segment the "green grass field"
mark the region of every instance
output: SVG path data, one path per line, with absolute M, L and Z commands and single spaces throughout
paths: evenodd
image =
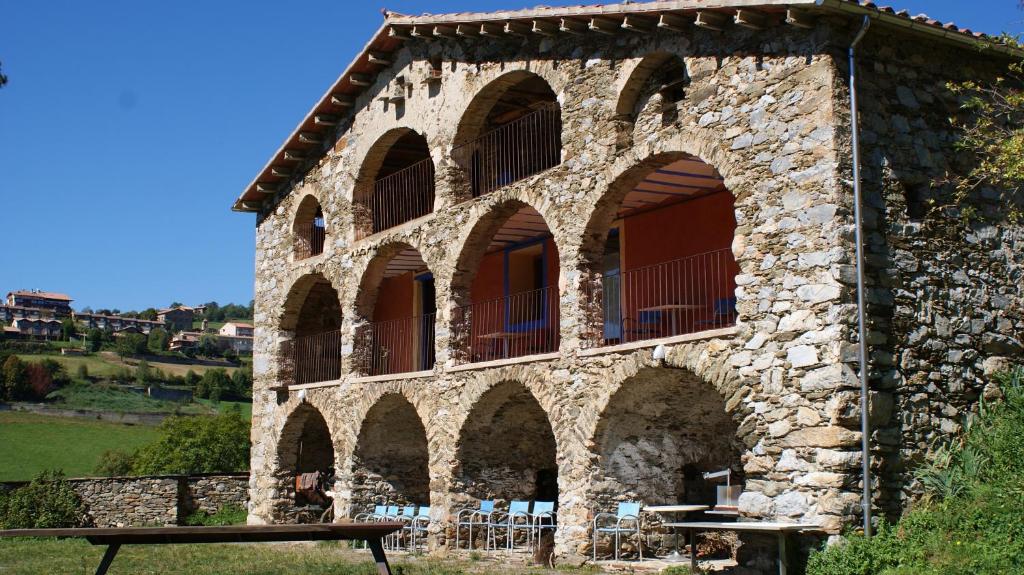
M 109 575 L 277 575 L 299 573 L 306 575 L 373 575 L 378 573 L 367 551 L 352 551 L 343 543 L 277 543 L 273 544 L 234 544 L 127 546 L 122 548 L 109 571 Z M 104 549 L 79 540 L 23 540 L 0 540 L 0 573 L 7 575 L 36 575 L 44 573 L 57 573 L 71 575 L 86 575 L 94 573 Z M 391 553 L 389 558 L 395 572 L 404 575 L 516 575 L 556 573 L 550 570 L 513 566 L 490 560 L 460 561 L 404 557 Z M 600 573 L 596 570 L 560 569 L 556 572 Z
M 47 396 L 50 406 L 57 408 L 96 411 L 107 411 L 137 413 L 196 414 L 213 414 L 215 410 L 214 406 L 195 403 L 181 403 L 170 401 L 153 399 L 145 395 L 116 387 L 100 384 L 85 385 L 73 384 Z
M 68 477 L 92 475 L 102 452 L 111 449 L 121 449 L 132 450 L 156 438 L 157 434 L 154 427 L 138 425 L 129 425 L 75 418 L 67 418 L 15 412 L 0 412 L 0 480 L 26 480 L 45 469 L 62 469 Z
M 21 359 L 28 362 L 37 362 L 43 359 L 52 359 L 63 365 L 68 374 L 75 376 L 80 365 L 85 365 L 91 377 L 107 378 L 126 368 L 134 371 L 139 361 L 133 358 L 123 361 L 113 352 L 101 352 L 97 354 L 82 356 L 63 356 L 58 353 L 40 354 L 16 354 Z M 150 368 L 158 369 L 170 375 L 184 376 L 190 369 L 201 376 L 208 370 L 216 367 L 212 366 L 183 364 L 154 361 L 148 361 Z M 222 367 L 230 374 L 235 371 L 237 367 Z

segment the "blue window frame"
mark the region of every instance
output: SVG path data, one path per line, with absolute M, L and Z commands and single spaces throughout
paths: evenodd
M 528 240 L 507 246 L 504 250 L 504 271 L 503 278 L 504 284 L 505 304 L 504 315 L 505 331 L 512 332 L 523 332 L 535 330 L 545 327 L 549 321 L 548 302 L 548 295 L 544 288 L 548 287 L 549 283 L 547 268 L 548 264 L 548 257 L 547 240 L 552 236 L 546 235 L 541 237 Z M 539 294 L 540 318 L 535 320 L 515 323 L 511 321 L 511 300 L 509 296 L 514 295 L 510 293 L 510 258 L 513 252 L 531 247 L 538 244 L 541 248 L 540 275 L 540 290 Z

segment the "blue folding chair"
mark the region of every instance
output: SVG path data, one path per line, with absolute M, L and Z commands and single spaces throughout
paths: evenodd
M 619 560 L 620 544 L 620 538 L 622 534 L 635 534 L 637 538 L 637 547 L 639 560 L 643 562 L 641 535 L 640 510 L 641 504 L 637 502 L 619 502 L 616 513 L 599 513 L 595 515 L 593 522 L 593 558 L 596 563 L 597 555 L 598 535 L 603 534 L 613 535 L 614 539 L 614 559 Z M 600 524 L 602 519 L 606 520 L 605 526 Z M 607 521 L 613 519 L 614 525 Z
M 495 500 L 481 500 L 478 509 L 469 508 L 465 508 L 458 511 L 456 515 L 456 549 L 460 549 L 460 535 L 461 527 L 465 526 L 468 527 L 468 548 L 472 550 L 472 536 L 474 527 L 478 527 L 482 528 L 486 531 L 491 520 L 491 516 L 494 512 L 495 504 Z
M 407 527 L 412 523 L 416 515 L 416 506 L 414 505 L 401 507 L 399 514 L 394 519 L 399 522 L 403 523 L 403 527 L 392 534 L 394 540 L 393 547 L 397 549 L 402 547 L 402 535 L 408 531 Z
M 531 531 L 533 532 L 532 541 L 538 545 L 545 529 L 554 531 L 557 527 L 556 513 L 554 509 L 555 505 L 555 501 L 536 501 L 533 506 L 533 510 L 530 514 Z
M 510 552 L 513 548 L 516 529 L 526 529 L 528 548 L 530 543 L 532 527 L 530 517 L 530 501 L 513 500 L 510 504 L 507 512 L 497 511 L 492 514 L 488 527 L 488 546 L 497 551 L 497 535 L 500 530 L 504 530 L 506 538 L 505 546 Z
M 415 552 L 419 541 L 426 538 L 430 522 L 430 515 L 431 507 L 422 505 L 407 527 L 410 532 L 410 539 L 411 543 L 410 550 Z

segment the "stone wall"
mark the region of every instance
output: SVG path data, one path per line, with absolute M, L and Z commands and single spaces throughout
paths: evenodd
M 691 479 L 698 471 L 729 467 L 745 482 L 740 509 L 745 517 L 815 522 L 834 534 L 857 519 L 860 494 L 852 212 L 849 179 L 849 134 L 842 50 L 852 33 L 847 21 L 822 19 L 812 30 L 784 27 L 630 35 L 481 41 L 468 38 L 406 43 L 342 122 L 322 157 L 261 212 L 257 223 L 255 374 L 250 522 L 273 522 L 285 517 L 299 447 L 295 424 L 313 410 L 324 418 L 334 450 L 338 516 L 364 510 L 373 500 L 422 500 L 422 479 L 413 486 L 396 483 L 396 462 L 425 462 L 436 547 L 445 542 L 442 526 L 454 509 L 483 496 L 504 499 L 534 495 L 537 472 L 555 462 L 559 517 L 558 554 L 589 554 L 589 518 L 626 496 L 667 501 L 689 493 L 706 497 Z M 931 439 L 955 430 L 956 410 L 971 405 L 978 392 L 963 393 L 965 378 L 975 384 L 990 357 L 1019 353 L 1021 295 L 1012 291 L 1019 273 L 1020 228 L 983 227 L 964 235 L 935 234 L 920 226 L 880 227 L 885 220 L 871 209 L 872 286 L 874 410 L 883 484 L 904 491 L 906 462 L 923 456 Z M 667 358 L 659 363 L 644 344 L 610 351 L 583 345 L 591 323 L 584 295 L 621 200 L 644 173 L 684 157 L 696 157 L 716 168 L 734 198 L 737 326 L 665 342 Z M 554 354 L 480 366 L 457 366 L 451 339 L 455 305 L 465 300 L 477 263 L 500 223 L 522 205 L 536 209 L 551 231 L 559 258 L 560 349 Z M 541 77 L 557 96 L 562 116 L 561 164 L 476 199 L 466 199 L 464 178 L 448 152 L 510 74 Z M 384 264 L 406 247 L 416 249 L 434 277 L 437 297 L 436 367 L 414 377 L 362 378 L 354 368 L 354 336 L 370 315 Z M 433 214 L 356 241 L 353 199 L 366 159 L 380 156 L 378 142 L 410 128 L 425 136 L 437 171 Z M 304 316 L 341 325 L 341 380 L 290 389 L 288 358 L 280 354 Z M 924 66 L 873 46 L 876 73 L 863 88 L 880 102 L 934 104 L 924 95 L 939 85 L 944 62 L 969 58 L 965 50 L 928 60 L 936 76 L 925 83 L 913 68 Z M 951 137 L 929 129 L 927 118 L 865 104 L 866 130 L 898 129 L 901 162 L 924 165 Z M 324 254 L 296 260 L 292 225 L 302 199 L 317 198 L 328 224 Z M 683 63 L 689 79 L 683 94 L 669 106 L 647 81 L 669 54 Z M 867 135 L 866 187 L 873 205 L 880 202 L 886 153 Z M 400 108 L 379 99 L 399 75 L 411 82 Z M 406 406 L 381 429 L 375 405 L 399 397 Z M 496 389 L 523 400 L 496 418 L 492 398 Z M 442 83 L 421 83 L 434 57 L 443 60 Z M 887 75 L 931 87 L 909 94 Z M 318 306 L 304 307 L 310 284 L 333 287 L 317 291 Z M 393 453 L 370 445 L 388 437 L 400 438 Z M 935 236 L 947 247 L 934 259 L 925 248 Z M 883 492 L 878 503 L 900 505 L 900 498 Z M 903 376 L 894 369 L 899 363 L 914 367 Z M 527 451 L 515 442 L 537 437 Z M 892 259 L 875 256 L 892 244 Z
M 180 524 L 186 517 L 197 511 L 213 513 L 228 505 L 245 507 L 248 500 L 248 474 L 212 474 L 187 476 L 154 476 L 99 478 L 69 478 L 69 483 L 82 500 L 90 526 L 99 527 L 155 526 Z M 0 489 L 16 489 L 26 482 L 7 482 L 0 485 Z

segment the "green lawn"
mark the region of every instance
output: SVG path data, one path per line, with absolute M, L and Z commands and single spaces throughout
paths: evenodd
M 74 384 L 47 395 L 51 407 L 57 408 L 138 413 L 195 414 L 213 414 L 213 408 L 195 403 L 186 404 L 170 401 L 153 399 L 145 395 L 105 384 L 94 384 L 88 385 Z
M 124 366 L 112 363 L 99 355 L 77 356 L 64 356 L 58 354 L 17 354 L 18 357 L 27 362 L 38 362 L 44 359 L 52 359 L 62 364 L 69 375 L 76 376 L 79 365 L 85 365 L 91 377 L 110 377 L 116 374 Z
M 213 409 L 217 409 L 218 413 L 222 413 L 232 407 L 237 405 L 241 411 L 242 418 L 246 420 L 251 420 L 252 414 L 252 403 L 250 402 L 229 401 L 223 400 L 217 403 L 215 403 L 207 399 L 198 399 L 198 398 L 193 401 Z
M 230 544 L 137 546 L 129 545 L 122 548 L 109 571 L 109 575 L 278 575 L 298 573 L 305 575 L 374 575 L 377 571 L 367 551 L 351 551 L 344 543 L 285 543 L 281 544 Z M 7 575 L 35 575 L 43 573 L 57 573 L 71 575 L 88 575 L 94 572 L 104 549 L 78 540 L 24 540 L 0 540 L 0 573 Z M 392 570 L 403 575 L 515 575 L 555 573 L 544 569 L 511 566 L 494 561 L 460 561 L 402 557 L 391 553 Z M 574 569 L 567 571 L 595 573 L 599 571 Z
M 28 480 L 42 470 L 60 468 L 70 477 L 92 475 L 102 452 L 111 449 L 121 449 L 132 450 L 156 438 L 156 428 L 147 426 L 135 426 L 76 418 L 68 418 L 13 412 L 0 412 L 0 480 Z M 0 568 L 0 573 L 6 573 L 5 568 Z

